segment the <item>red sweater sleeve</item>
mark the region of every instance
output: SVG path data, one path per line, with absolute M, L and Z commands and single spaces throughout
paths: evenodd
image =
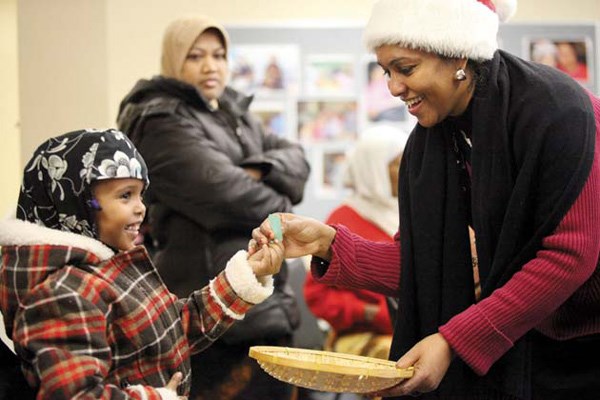
M 552 338 L 559 335 L 548 322 L 564 303 L 588 281 L 596 269 L 600 250 L 600 139 L 600 104 L 593 100 L 596 112 L 597 128 L 594 160 L 590 174 L 578 198 L 553 233 L 543 240 L 542 247 L 534 259 L 529 262 L 504 285 L 478 304 L 473 305 L 440 328 L 440 332 L 448 341 L 457 354 L 479 374 L 485 374 L 496 360 L 512 347 L 513 343 L 531 329 L 536 328 Z M 571 327 L 567 334 L 573 337 L 598 332 L 600 328 L 600 318 L 585 326 Z M 600 274 L 593 275 L 593 285 L 600 286 Z
M 385 243 L 369 241 L 351 232 L 344 225 L 334 225 L 337 231 L 334 244 L 332 245 L 333 257 L 325 274 L 321 276 L 315 264 L 311 266 L 312 274 L 316 281 L 329 285 L 335 285 L 349 288 L 370 290 L 388 296 L 397 297 L 399 288 L 400 270 L 400 246 L 397 234 L 393 243 Z

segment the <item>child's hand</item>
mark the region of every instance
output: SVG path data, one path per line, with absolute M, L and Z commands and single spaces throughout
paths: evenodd
M 165 388 L 173 392 L 177 395 L 177 388 L 181 383 L 183 379 L 183 376 L 181 372 L 176 372 L 171 378 L 167 385 L 166 384 Z M 186 400 L 189 398 L 186 396 L 178 396 L 177 398 L 180 400 Z
M 249 255 L 248 262 L 256 276 L 259 277 L 267 275 L 272 275 L 278 273 L 284 259 L 284 248 L 282 243 L 274 243 L 265 244 L 258 250 Z
M 330 247 L 336 233 L 335 229 L 315 219 L 288 213 L 277 213 L 280 219 L 283 236 L 283 243 L 285 247 L 285 258 L 295 258 L 307 255 L 316 255 L 327 260 L 331 259 L 331 252 Z M 260 249 L 263 244 L 277 242 L 274 231 L 268 218 L 263 221 L 259 227 L 254 229 L 252 233 L 252 239 L 249 243 L 248 248 L 249 253 L 252 254 Z

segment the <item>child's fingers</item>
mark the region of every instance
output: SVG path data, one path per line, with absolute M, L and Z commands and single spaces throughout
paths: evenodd
M 261 246 L 260 248 L 257 244 L 253 251 L 248 251 L 248 257 L 250 260 L 262 262 L 263 259 L 264 261 L 265 256 L 265 252 Z
M 279 242 L 280 243 L 274 243 L 272 246 L 273 250 L 274 248 L 275 257 L 276 257 L 275 261 L 280 260 L 281 260 L 284 258 L 285 250 L 283 243 Z
M 253 229 L 252 233 L 252 237 L 257 243 L 257 245 L 260 245 L 268 243 L 274 235 L 270 228 L 268 222 L 264 221 L 259 227 Z
M 171 378 L 167 385 L 166 384 L 166 388 L 176 392 L 177 388 L 181 383 L 183 379 L 183 374 L 180 372 L 176 372 Z
M 258 244 L 256 240 L 254 239 L 250 239 L 247 250 L 249 255 L 251 255 L 258 251 Z

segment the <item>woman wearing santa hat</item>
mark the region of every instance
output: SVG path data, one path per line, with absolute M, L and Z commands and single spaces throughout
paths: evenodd
M 400 235 L 395 244 L 377 244 L 360 239 L 342 226 L 329 226 L 305 217 L 282 214 L 286 258 L 312 253 L 312 272 L 319 282 L 378 291 L 400 299 L 390 357 L 401 367 L 415 366 L 415 376 L 379 394 L 386 396 L 422 395 L 424 399 L 600 399 L 600 273 L 600 101 L 565 74 L 547 66 L 527 62 L 497 48 L 498 22 L 514 11 L 515 2 L 480 0 L 381 0 L 375 4 L 365 32 L 366 45 L 374 51 L 389 80 L 389 91 L 405 103 L 418 122 L 407 144 L 400 169 Z M 268 221 L 253 232 L 253 241 L 260 243 L 273 237 Z M 475 292 L 474 271 L 479 273 L 482 293 Z

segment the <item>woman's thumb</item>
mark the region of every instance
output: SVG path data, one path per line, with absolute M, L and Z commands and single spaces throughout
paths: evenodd
M 406 353 L 397 361 L 396 366 L 398 368 L 407 368 L 415 365 L 415 364 L 418 360 L 417 352 L 412 349 Z

